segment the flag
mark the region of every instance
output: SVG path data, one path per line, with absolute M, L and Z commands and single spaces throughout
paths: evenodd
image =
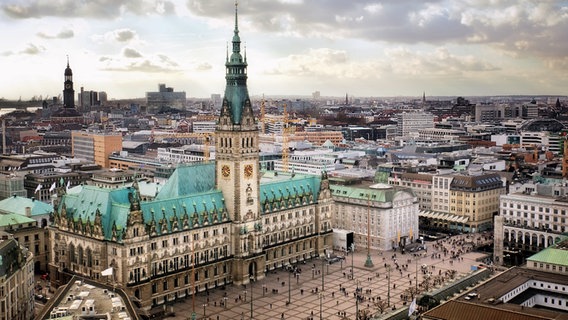
M 40 191 L 43 187 L 42 184 L 38 184 L 36 188 L 34 193 L 36 193 Z
M 67 181 L 66 188 L 67 191 L 70 187 L 70 181 L 71 180 Z
M 51 192 L 56 189 L 56 182 L 53 182 L 49 190 L 49 192 Z
M 106 269 L 101 272 L 101 275 L 104 276 L 111 276 L 113 273 L 113 269 L 114 268 L 110 267 Z
M 417 306 L 416 299 L 415 297 L 409 307 L 408 314 L 408 316 L 410 316 L 417 310 Z

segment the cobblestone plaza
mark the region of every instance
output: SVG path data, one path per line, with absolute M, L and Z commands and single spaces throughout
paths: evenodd
M 196 295 L 194 302 L 190 297 L 185 302 L 174 304 L 175 319 L 191 319 L 193 309 L 197 319 L 251 319 L 251 302 L 253 319 L 281 319 L 283 314 L 285 319 L 341 319 L 343 315 L 353 320 L 357 308 L 378 313 L 372 299 L 390 302 L 390 306 L 385 312 L 391 311 L 393 307 L 398 308 L 410 302 L 403 301 L 402 296 L 408 293 L 408 289 L 416 287 L 415 278 L 418 274 L 419 284 L 424 278 L 423 267 L 430 271 L 431 276 L 444 274 L 455 269 L 457 278 L 470 272 L 471 266 L 480 264 L 477 260 L 484 257 L 484 253 L 470 252 L 462 253 L 458 259 L 451 259 L 428 243 L 428 251 L 420 251 L 420 255 L 396 253 L 396 259 L 393 252 L 371 252 L 374 267 L 364 267 L 367 256 L 366 250 L 357 250 L 353 256 L 348 255 L 345 260 L 331 264 L 315 259 L 297 266 L 302 270 L 296 278 L 293 273 L 283 270 L 270 272 L 264 279 L 247 286 L 233 285 Z M 357 305 L 354 293 L 357 287 L 361 288 L 361 295 L 365 297 Z M 350 271 L 353 262 L 354 279 L 350 280 Z M 385 263 L 390 266 L 390 281 Z M 401 266 L 400 270 L 395 268 L 395 261 Z M 434 258 L 434 254 L 440 254 L 439 258 Z

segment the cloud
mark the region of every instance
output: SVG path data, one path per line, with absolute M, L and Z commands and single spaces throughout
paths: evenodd
M 108 33 L 108 36 L 119 42 L 126 42 L 131 40 L 137 37 L 137 32 L 129 29 L 118 29 Z
M 130 48 L 125 48 L 120 56 L 103 56 L 99 57 L 100 69 L 107 71 L 119 71 L 128 72 L 132 71 L 136 72 L 153 73 L 175 73 L 181 71 L 178 64 L 167 56 L 162 54 L 159 54 L 145 57 L 142 53 Z
M 211 64 L 206 62 L 205 62 L 198 64 L 195 68 L 195 70 L 200 71 L 207 71 L 212 69 L 213 68 Z
M 368 77 L 368 71 L 372 62 L 366 62 L 362 63 L 351 61 L 346 51 L 326 48 L 319 48 L 317 49 L 310 49 L 306 52 L 302 54 L 294 54 L 280 60 L 277 67 L 265 71 L 266 74 L 275 75 L 281 75 L 307 77 L 330 77 L 353 78 L 364 78 Z M 372 68 L 377 70 L 376 65 Z
M 562 65 L 568 48 L 568 5 L 565 1 L 469 0 L 443 0 L 421 1 L 406 0 L 388 1 L 369 0 L 349 1 L 334 1 L 315 0 L 311 1 L 249 1 L 244 5 L 239 7 L 239 22 L 249 30 L 272 34 L 277 36 L 316 39 L 328 39 L 336 41 L 343 39 L 359 39 L 381 43 L 389 43 L 405 45 L 426 44 L 437 46 L 460 45 L 465 46 L 485 44 L 497 51 L 523 58 L 536 58 L 542 61 L 544 65 Z M 218 20 L 230 24 L 235 8 L 219 1 L 199 0 L 187 0 L 187 7 L 193 14 Z
M 134 30 L 126 28 L 121 28 L 123 29 L 118 29 L 107 32 L 103 34 L 96 34 L 91 37 L 95 42 L 100 43 L 132 43 L 143 44 L 143 41 L 140 41 L 139 38 L 138 33 Z
M 438 77 L 449 77 L 463 76 L 469 73 L 476 72 L 483 72 L 500 70 L 500 68 L 486 61 L 481 60 L 471 55 L 459 56 L 451 53 L 445 48 L 439 48 L 432 52 L 412 51 L 406 48 L 400 47 L 399 48 L 387 49 L 385 53 L 387 58 L 386 61 L 392 73 L 401 76 L 411 77 L 418 76 L 427 78 Z
M 291 55 L 279 61 L 277 67 L 264 71 L 269 75 L 282 75 L 298 77 L 304 77 L 346 79 L 358 79 L 385 78 L 389 76 L 404 78 L 420 76 L 425 78 L 454 77 L 462 77 L 477 72 L 490 72 L 500 70 L 499 67 L 470 55 L 461 56 L 450 53 L 448 49 L 442 47 L 432 51 L 413 51 L 404 47 L 386 49 L 384 57 L 365 61 L 356 61 L 351 59 L 346 51 L 325 48 L 311 49 L 304 53 Z
M 141 16 L 152 15 L 171 15 L 175 14 L 175 6 L 173 2 L 164 0 L 116 0 L 112 1 L 104 0 L 79 1 L 71 0 L 30 0 L 23 4 L 17 0 L 9 0 L 8 3 L 2 4 L 0 8 L 7 16 L 16 19 L 22 19 L 48 17 L 59 17 L 109 19 L 114 19 L 119 17 L 126 12 Z
M 35 45 L 31 43 L 27 45 L 27 47 L 21 50 L 14 52 L 16 51 L 5 51 L 0 54 L 3 56 L 9 56 L 21 54 L 32 55 L 38 55 L 46 50 L 43 46 L 41 46 Z
M 64 29 L 62 30 L 56 34 L 53 35 L 47 34 L 43 32 L 38 32 L 37 35 L 38 36 L 41 38 L 48 39 L 68 39 L 73 37 L 74 35 L 74 31 L 69 29 Z
M 130 48 L 124 48 L 123 51 L 123 56 L 127 58 L 140 58 L 143 56 L 139 52 L 134 49 Z

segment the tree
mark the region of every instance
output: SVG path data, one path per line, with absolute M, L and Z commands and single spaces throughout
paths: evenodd
M 435 307 L 439 305 L 440 303 L 437 299 L 430 295 L 424 295 L 423 297 L 419 299 L 418 304 L 419 305 L 423 307 L 427 310 L 428 310 Z
M 374 307 L 382 314 L 387 308 L 388 306 L 386 301 L 384 300 L 380 300 L 376 299 L 374 303 Z

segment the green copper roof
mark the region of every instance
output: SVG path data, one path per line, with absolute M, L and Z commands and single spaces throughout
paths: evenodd
M 330 185 L 331 192 L 333 197 L 344 197 L 354 199 L 363 200 L 367 200 L 383 202 L 392 202 L 395 196 L 399 192 L 409 192 L 411 191 L 403 190 L 399 189 L 392 186 L 385 185 L 382 187 L 377 189 L 356 187 L 345 186 L 337 185 Z
M 199 193 L 161 200 L 157 200 L 148 202 L 142 202 L 140 206 L 143 213 L 143 218 L 146 225 L 150 226 L 154 225 L 156 236 L 165 232 L 169 233 L 175 231 L 175 226 L 179 230 L 186 228 L 190 229 L 194 228 L 228 221 L 228 215 L 225 210 L 224 200 L 221 191 L 217 190 L 213 190 L 207 192 Z
M 0 227 L 4 227 L 18 225 L 22 224 L 35 223 L 35 220 L 29 218 L 24 215 L 22 215 L 14 213 L 11 213 L 7 214 L 0 214 Z
M 260 189 L 260 201 L 263 213 L 275 211 L 292 206 L 299 206 L 317 201 L 319 194 L 321 179 L 319 176 L 297 174 L 293 175 L 280 173 L 276 176 L 274 172 L 266 172 L 261 180 Z
M 560 249 L 553 246 L 554 247 L 549 247 L 527 258 L 527 262 L 539 262 L 551 264 L 564 266 L 568 266 L 568 250 L 564 249 Z
M 180 165 L 171 176 L 161 189 L 155 199 L 157 200 L 161 200 L 210 191 L 215 189 L 215 163 L 204 164 Z
M 27 207 L 31 208 L 31 215 L 33 216 L 44 215 L 52 213 L 54 210 L 52 205 L 40 201 L 18 196 L 14 196 L 7 198 L 0 201 L 0 212 L 9 213 L 14 213 L 26 216 L 26 209 Z
M 151 230 L 151 235 L 159 235 L 184 229 L 200 227 L 223 222 L 227 222 L 229 218 L 225 208 L 222 192 L 214 188 L 215 178 L 215 164 L 200 164 L 202 165 L 179 166 L 154 200 L 140 202 L 140 207 L 145 225 Z M 83 185 L 79 187 L 72 188 L 63 198 L 58 209 L 61 214 L 64 205 L 68 218 L 75 222 L 88 223 L 93 225 L 98 211 L 100 215 L 102 231 L 106 240 L 112 240 L 115 229 L 116 240 L 120 242 L 126 229 L 131 207 L 130 197 L 135 194 L 136 187 L 125 187 L 114 189 L 101 188 L 94 186 Z
M 112 229 L 114 224 L 117 231 L 117 237 L 121 239 L 121 234 L 125 227 L 130 208 L 129 194 L 134 192 L 134 189 L 129 187 L 113 189 L 100 188 L 95 186 L 82 186 L 80 192 L 71 194 L 64 195 L 59 207 L 59 212 L 61 212 L 62 206 L 65 205 L 67 212 L 67 217 L 75 222 L 80 221 L 84 224 L 88 222 L 92 224 L 94 223 L 97 211 L 101 214 L 101 224 L 105 239 L 112 240 Z
M 237 4 L 235 4 L 235 24 L 234 33 L 232 41 L 232 53 L 230 57 L 227 57 L 226 66 L 226 86 L 224 95 L 224 99 L 228 105 L 228 110 L 222 109 L 221 116 L 227 112 L 230 112 L 231 117 L 233 124 L 241 124 L 243 114 L 243 110 L 247 101 L 250 105 L 250 100 L 246 82 L 248 77 L 246 70 L 247 66 L 246 57 L 246 52 L 244 59 L 240 52 L 241 41 L 239 36 L 238 23 L 238 17 Z

